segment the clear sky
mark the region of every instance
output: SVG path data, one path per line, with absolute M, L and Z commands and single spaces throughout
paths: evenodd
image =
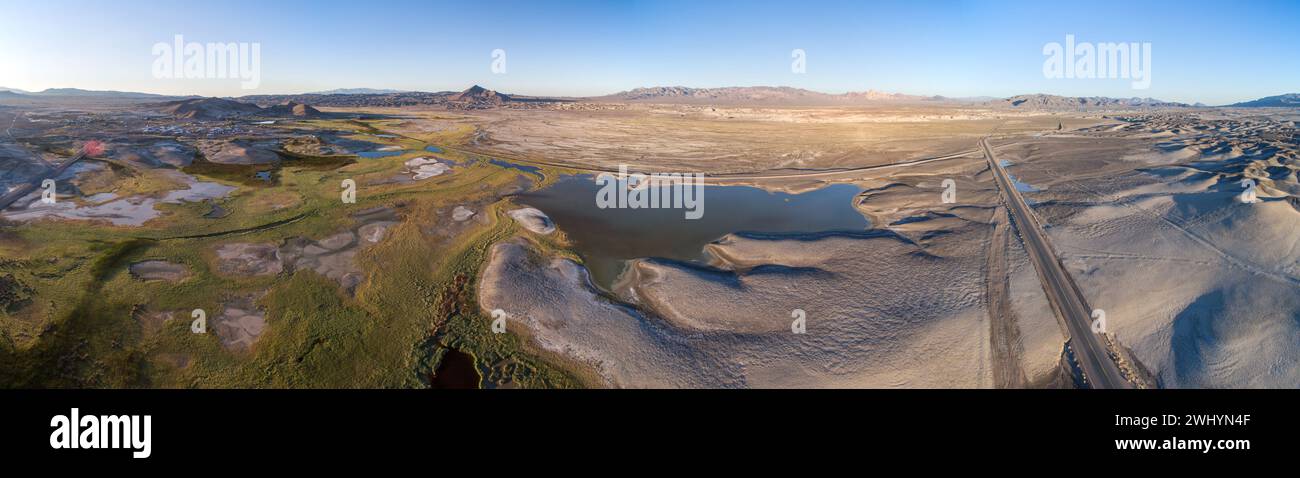
M 872 89 L 913 94 L 954 96 L 1007 96 L 1025 93 L 1123 97 L 1146 96 L 1177 101 L 1217 104 L 1300 91 L 1300 1 L 1137 2 L 823 1 L 619 0 L 596 2 L 459 0 L 455 1 L 138 1 L 0 0 L 0 86 L 32 90 L 59 87 L 228 96 L 302 92 L 349 87 L 409 89 L 428 91 L 457 90 L 476 84 L 514 94 L 594 96 L 642 86 L 680 85 L 693 87 L 784 85 L 834 93 Z M 1150 42 L 1153 80 L 1149 89 L 1136 90 L 1124 79 L 1048 79 L 1043 75 L 1044 44 L 1064 41 L 1068 33 L 1081 42 Z M 256 90 L 241 89 L 239 80 L 159 79 L 152 74 L 154 43 L 170 43 L 178 33 L 188 42 L 257 42 L 261 49 L 261 83 Z M 806 74 L 791 73 L 791 50 L 807 52 Z M 506 74 L 491 72 L 493 49 L 506 51 Z

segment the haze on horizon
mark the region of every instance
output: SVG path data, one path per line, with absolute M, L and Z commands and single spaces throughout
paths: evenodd
M 1140 6 L 1119 2 L 1094 2 L 1072 9 L 1035 2 L 803 2 L 798 9 L 769 2 L 500 2 L 389 2 L 382 6 L 332 2 L 134 2 L 130 4 L 56 0 L 35 4 L 9 5 L 0 23 L 0 86 L 36 91 L 61 87 L 183 95 L 234 96 L 309 92 L 339 88 L 380 88 L 429 91 L 459 90 L 473 83 L 517 95 L 594 96 L 646 86 L 788 86 L 830 93 L 868 90 L 959 97 L 1044 93 L 1071 96 L 1152 97 L 1170 101 L 1218 105 L 1300 90 L 1300 63 L 1289 61 L 1300 38 L 1293 26 L 1300 17 L 1300 6 L 1292 2 L 1254 2 L 1226 7 L 1205 2 L 1160 2 Z M 192 42 L 255 42 L 261 45 L 261 82 L 257 89 L 241 89 L 238 80 L 156 79 L 151 74 L 153 44 L 171 41 L 177 34 Z M 1125 79 L 1048 79 L 1042 74 L 1044 44 L 1063 41 L 1068 33 L 1082 42 L 1150 42 L 1153 47 L 1151 88 L 1138 91 Z M 507 52 L 507 74 L 492 73 L 492 50 Z M 807 52 L 807 72 L 791 72 L 791 50 Z

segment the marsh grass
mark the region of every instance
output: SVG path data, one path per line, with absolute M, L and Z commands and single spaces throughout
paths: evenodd
M 442 155 L 460 163 L 453 173 L 417 182 L 360 187 L 357 204 L 341 204 L 338 185 L 343 178 L 354 178 L 362 185 L 400 172 L 404 156 L 362 161 L 296 157 L 280 169 L 276 184 L 246 181 L 259 166 L 221 165 L 198 160 L 184 171 L 240 188 L 219 203 L 232 213 L 220 219 L 203 218 L 208 203 L 161 204 L 162 216 L 137 229 L 80 221 L 39 221 L 7 226 L 1 245 L 0 275 L 10 274 L 33 290 L 31 303 L 16 312 L 0 312 L 0 387 L 331 388 L 425 388 L 449 346 L 471 355 L 485 387 L 572 387 L 590 384 L 590 375 L 577 365 L 530 346 L 526 333 L 493 334 L 477 302 L 477 278 L 492 244 L 521 233 L 503 211 L 514 204 L 497 199 L 499 190 L 518 183 L 518 172 L 450 152 Z M 378 244 L 360 249 L 355 260 L 367 278 L 351 297 L 333 281 L 310 270 L 287 271 L 274 276 L 242 277 L 217 272 L 214 248 L 230 242 L 278 243 L 295 236 L 318 239 L 356 225 L 355 211 L 398 204 L 403 220 Z M 213 326 L 226 301 L 245 296 L 258 297 L 257 305 L 265 311 L 266 329 L 250 351 L 234 351 L 223 348 Z M 136 280 L 126 271 L 130 264 L 144 260 L 163 260 L 185 265 L 192 274 L 180 282 Z M 429 237 L 427 228 L 447 227 L 448 218 L 437 214 L 459 204 L 480 204 L 487 223 L 474 222 L 449 239 Z M 206 311 L 208 334 L 190 333 L 191 310 Z M 318 121 L 376 135 L 385 133 L 365 122 Z M 172 317 L 153 332 L 142 325 L 145 318 L 170 311 Z M 536 240 L 550 248 L 563 250 L 563 235 Z M 146 172 L 134 187 L 163 190 Z M 394 138 L 393 143 L 420 147 L 420 140 Z

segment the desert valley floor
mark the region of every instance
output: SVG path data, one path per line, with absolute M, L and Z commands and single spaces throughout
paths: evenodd
M 1094 339 L 1131 387 L 1294 387 L 1300 380 L 1300 111 L 1293 108 L 1031 108 L 1020 103 L 892 101 L 847 105 L 742 105 L 602 100 L 489 104 L 472 88 L 445 105 L 346 105 L 259 99 L 0 98 L 0 322 L 0 384 L 19 387 L 848 387 L 1006 388 L 1086 386 L 1068 325 L 1059 317 L 1026 245 L 1028 226 L 1008 210 L 1008 197 L 1022 197 L 1081 297 L 1104 315 L 1104 330 Z M 704 173 L 703 216 L 695 221 L 672 209 L 599 209 L 595 202 L 596 176 L 624 166 L 633 172 Z M 1002 169 L 1015 184 L 1008 192 L 995 177 Z M 201 315 L 206 333 L 191 330 Z

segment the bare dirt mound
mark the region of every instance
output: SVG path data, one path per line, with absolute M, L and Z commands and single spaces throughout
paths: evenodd
M 448 101 L 459 102 L 478 102 L 498 104 L 512 100 L 510 96 L 493 90 L 489 90 L 477 85 L 475 85 L 459 93 L 448 96 Z
M 285 239 L 281 245 L 270 244 L 234 243 L 222 245 L 216 251 L 219 269 L 223 274 L 238 275 L 271 275 L 283 272 L 292 273 L 301 270 L 311 270 L 337 282 L 347 293 L 352 294 L 365 279 L 364 273 L 355 260 L 357 253 L 363 248 L 379 243 L 387 236 L 390 229 L 400 223 L 400 218 L 394 210 L 386 207 L 380 207 L 353 214 L 357 221 L 354 226 L 318 240 L 297 236 Z
M 263 111 L 263 115 L 283 117 L 318 118 L 325 114 L 309 105 L 293 101 L 290 101 L 285 103 L 267 108 Z
M 233 298 L 223 303 L 223 310 L 213 321 L 213 330 L 220 339 L 223 346 L 229 350 L 246 351 L 250 349 L 264 331 L 266 324 L 265 311 L 261 310 L 256 304 L 258 297 L 250 295 Z
M 253 104 L 219 98 L 196 98 L 163 103 L 159 111 L 181 118 L 204 120 L 219 120 L 236 118 L 260 113 L 263 109 Z
M 191 165 L 196 153 L 196 148 L 174 140 L 165 140 L 142 144 L 116 144 L 109 148 L 109 158 L 148 168 L 154 168 L 166 166 L 181 168 Z
M 272 275 L 280 273 L 283 269 L 276 245 L 272 244 L 233 243 L 223 245 L 217 248 L 218 270 L 224 274 L 237 275 Z
M 279 146 L 277 142 L 256 142 L 245 140 L 222 141 L 218 140 L 204 140 L 197 143 L 198 148 L 209 162 L 224 164 L 274 164 L 279 162 L 281 157 L 273 150 Z
M 130 265 L 129 270 L 132 276 L 138 279 L 147 281 L 158 280 L 173 282 L 177 282 L 187 278 L 190 274 L 189 268 L 183 264 L 174 263 L 160 260 L 147 260 Z
M 534 208 L 528 207 L 509 211 L 507 214 L 520 224 L 524 228 L 535 233 L 545 235 L 554 232 L 555 228 L 554 224 L 548 216 L 543 212 Z

